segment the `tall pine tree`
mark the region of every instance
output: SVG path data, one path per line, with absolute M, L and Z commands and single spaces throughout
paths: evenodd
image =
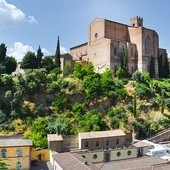
M 56 68 L 61 69 L 61 65 L 60 56 L 60 46 L 59 37 L 58 35 L 57 46 L 57 47 L 55 55 L 55 64 Z
M 3 42 L 0 46 L 0 63 L 4 64 L 3 63 L 5 62 L 6 56 L 7 48 Z
M 40 45 L 37 51 L 37 67 L 40 68 L 41 68 L 42 60 L 43 54 L 41 50 Z

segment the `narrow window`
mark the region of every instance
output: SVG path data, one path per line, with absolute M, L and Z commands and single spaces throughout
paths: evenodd
M 117 66 L 114 67 L 114 72 L 116 73 L 117 70 Z
M 16 151 L 16 156 L 21 157 L 22 155 L 22 149 L 21 148 L 17 148 Z
M 118 146 L 119 143 L 119 139 L 116 139 L 116 143 Z
M 106 140 L 106 146 L 110 145 L 109 144 L 109 140 Z
M 6 149 L 2 149 L 1 152 L 1 154 L 2 158 L 6 158 L 7 156 L 7 150 Z
M 88 146 L 88 142 L 86 140 L 85 145 L 86 149 Z
M 16 169 L 17 170 L 21 170 L 21 166 L 22 167 L 20 162 L 17 162 Z
M 116 57 L 117 53 L 117 50 L 115 46 L 114 50 L 114 54 Z
M 95 33 L 95 38 L 99 37 L 98 36 L 98 33 Z
M 132 68 L 132 74 L 134 71 L 133 66 Z
M 96 141 L 96 147 L 100 146 L 99 145 L 99 141 Z

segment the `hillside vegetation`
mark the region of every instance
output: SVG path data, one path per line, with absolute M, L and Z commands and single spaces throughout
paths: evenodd
M 54 71 L 49 73 L 44 69 L 27 70 L 24 76 L 12 77 L 9 75 L 4 75 L 0 77 L 0 130 L 1 134 L 12 134 L 23 133 L 25 138 L 33 139 L 34 148 L 47 148 L 47 139 L 46 137 L 48 133 L 56 133 L 65 135 L 72 134 L 76 134 L 80 132 L 105 130 L 121 128 L 126 131 L 134 131 L 138 138 L 145 138 L 165 128 L 169 127 L 170 119 L 169 108 L 170 110 L 170 79 L 155 80 L 150 78 L 148 73 L 135 72 L 131 79 L 117 78 L 112 78 L 112 72 L 108 70 L 101 74 L 94 73 L 92 64 L 88 63 L 84 68 L 79 62 L 75 66 L 73 74 L 66 77 L 61 77 Z

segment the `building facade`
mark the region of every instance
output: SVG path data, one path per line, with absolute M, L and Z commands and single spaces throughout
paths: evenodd
M 92 164 L 101 163 L 120 160 L 126 159 L 130 159 L 144 156 L 149 149 L 149 146 L 145 144 L 135 144 L 138 146 L 133 146 L 128 142 L 129 138 L 122 130 L 118 129 L 116 130 L 107 131 L 89 132 L 79 133 L 78 136 L 76 135 L 67 136 L 63 136 L 55 134 L 49 134 L 48 137 L 48 143 L 50 151 L 50 161 L 54 169 L 60 165 L 62 165 L 63 161 L 60 161 L 60 157 L 62 157 L 65 155 L 76 154 L 79 155 L 84 158 L 84 159 L 88 165 Z M 72 155 L 71 160 L 73 158 Z
M 73 60 L 92 61 L 93 65 L 94 65 L 95 71 L 100 73 L 104 71 L 108 68 L 115 73 L 118 68 L 122 66 L 127 69 L 128 73 L 131 74 L 138 69 L 141 72 L 152 72 L 153 77 L 159 77 L 158 61 L 158 57 L 160 57 L 160 53 L 162 58 L 167 57 L 167 53 L 165 49 L 159 49 L 159 37 L 156 31 L 143 27 L 143 18 L 138 16 L 130 19 L 130 25 L 127 25 L 104 19 L 100 18 L 95 19 L 88 27 L 88 42 L 74 47 L 70 48 L 70 53 L 73 57 Z M 151 61 L 153 63 L 154 69 L 150 70 Z
M 12 170 L 27 170 L 31 169 L 31 152 L 32 142 L 31 140 L 21 139 L 0 139 L 0 157 L 7 166 L 7 169 Z

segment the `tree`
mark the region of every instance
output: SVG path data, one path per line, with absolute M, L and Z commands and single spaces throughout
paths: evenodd
M 70 128 L 69 124 L 68 119 L 60 117 L 58 117 L 55 121 L 49 124 L 47 128 L 50 133 L 57 133 L 58 135 L 62 134 L 60 135 L 65 135 L 69 134 L 69 130 Z
M 47 134 L 47 129 L 46 131 L 48 124 L 48 122 L 46 118 L 42 117 L 38 117 L 33 123 L 30 129 L 31 131 L 29 133 L 25 133 L 24 136 L 24 138 L 29 139 L 31 139 L 33 142 L 34 147 L 36 148 L 40 148 L 44 149 L 48 147 L 48 144 L 46 136 Z
M 7 73 L 6 72 L 6 67 L 2 64 L 0 62 L 0 75 L 3 74 Z
M 16 59 L 13 57 L 6 57 L 5 63 L 6 71 L 7 74 L 11 74 L 12 72 L 16 70 L 17 64 Z
M 136 94 L 135 92 L 133 99 L 133 114 L 135 119 L 137 115 L 137 104 L 136 97 L 137 99 Z
M 1 160 L 0 161 L 0 170 L 7 170 L 8 169 L 6 164 Z
M 7 48 L 3 42 L 0 46 L 0 63 L 4 63 L 5 61 L 6 56 Z
M 124 71 L 120 66 L 116 72 L 116 77 L 117 75 L 118 79 L 122 79 L 124 74 Z
M 41 50 L 40 45 L 37 51 L 37 67 L 40 68 L 41 66 L 41 65 L 43 54 Z
M 123 69 L 124 73 L 127 73 L 127 58 L 126 53 L 124 47 L 123 48 L 121 52 L 121 68 Z
M 155 62 L 154 57 L 151 56 L 150 62 L 149 65 L 149 70 L 150 78 L 154 78 L 155 76 Z
M 42 61 L 42 67 L 46 69 L 48 73 L 49 72 L 52 71 L 55 67 L 55 65 L 53 61 L 52 56 L 49 56 L 45 57 Z
M 60 54 L 60 46 L 59 37 L 58 35 L 57 46 L 57 47 L 55 55 L 55 66 L 60 69 L 61 67 Z
M 166 90 L 162 89 L 161 94 L 161 108 L 160 108 L 162 115 L 164 113 L 165 105 L 165 98 L 164 100 L 165 95 L 165 91 Z
M 26 69 L 33 69 L 37 68 L 37 59 L 35 55 L 35 53 L 29 51 L 29 52 L 26 53 L 21 63 L 21 68 Z

